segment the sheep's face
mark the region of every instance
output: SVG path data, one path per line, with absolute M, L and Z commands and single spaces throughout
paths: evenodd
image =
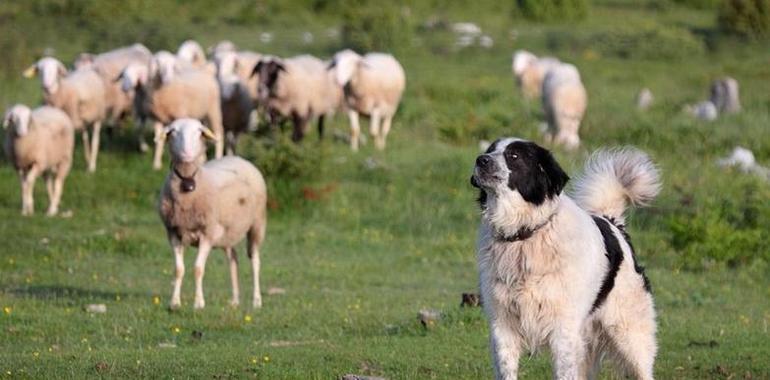
M 182 60 L 188 62 L 192 64 L 196 64 L 201 63 L 205 60 L 205 55 L 201 46 L 195 41 L 191 40 L 187 40 L 181 44 L 177 52 L 177 57 Z
M 128 93 L 140 86 L 146 85 L 148 78 L 148 68 L 144 65 L 133 63 L 126 67 L 118 78 L 121 83 L 121 87 L 122 91 Z
M 24 77 L 32 77 L 37 74 L 40 78 L 42 87 L 46 94 L 53 94 L 58 90 L 60 78 L 65 76 L 67 74 L 67 70 L 61 62 L 51 57 L 46 57 L 41 59 L 34 65 L 27 69 L 24 73 Z
M 3 128 L 11 128 L 17 136 L 23 136 L 28 133 L 31 116 L 31 110 L 27 107 L 23 105 L 15 105 L 8 110 L 7 110 L 3 120 Z
M 351 50 L 346 50 L 336 53 L 329 67 L 330 70 L 334 70 L 335 79 L 339 86 L 345 86 L 350 81 L 358 67 L 362 59 L 360 55 Z
M 181 67 L 177 57 L 167 51 L 159 51 L 154 55 L 150 65 L 150 73 L 152 77 L 158 76 L 164 84 L 170 82 Z
M 524 74 L 525 70 L 537 61 L 537 57 L 531 53 L 526 51 L 520 50 L 514 53 L 512 63 L 512 69 L 515 76 L 520 77 Z
M 259 76 L 258 89 L 258 100 L 263 101 L 269 99 L 275 92 L 276 85 L 281 72 L 286 72 L 286 69 L 283 63 L 277 60 L 272 59 L 270 60 L 261 60 L 255 67 L 252 73 L 252 76 L 257 75 Z
M 198 158 L 205 155 L 206 146 L 205 139 L 209 139 L 216 140 L 216 136 L 209 129 L 202 125 L 200 121 L 193 119 L 178 119 L 171 124 L 165 129 L 166 135 L 169 140 L 169 147 L 173 161 L 180 161 L 186 163 L 192 163 L 197 162 Z
M 214 59 L 216 66 L 217 70 L 217 74 L 219 78 L 224 78 L 237 72 L 239 64 L 236 52 L 221 52 L 216 55 Z
M 231 99 L 238 93 L 240 84 L 240 78 L 233 74 L 225 76 L 219 77 L 220 95 L 222 99 L 227 100 Z

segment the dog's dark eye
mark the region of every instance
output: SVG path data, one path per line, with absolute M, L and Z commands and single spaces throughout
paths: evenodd
M 512 159 L 514 160 L 519 158 L 518 154 L 511 152 L 510 152 L 507 154 L 508 158 Z

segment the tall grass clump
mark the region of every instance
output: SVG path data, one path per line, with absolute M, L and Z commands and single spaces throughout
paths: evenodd
M 749 38 L 766 37 L 770 34 L 770 0 L 724 0 L 718 9 L 717 18 L 718 24 L 721 30 L 728 34 Z

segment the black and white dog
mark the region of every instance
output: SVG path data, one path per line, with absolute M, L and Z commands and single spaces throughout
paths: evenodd
M 613 357 L 622 369 L 638 379 L 652 379 L 656 345 L 655 310 L 647 279 L 635 260 L 634 251 L 624 226 L 623 212 L 628 204 L 644 205 L 655 197 L 660 190 L 659 173 L 646 154 L 631 148 L 596 152 L 586 164 L 585 174 L 576 181 L 573 198 L 561 193 L 569 178 L 548 151 L 534 143 L 513 138 L 496 140 L 476 161 L 471 183 L 480 190 L 481 222 L 478 245 L 478 262 L 482 299 L 490 326 L 492 355 L 497 379 L 517 379 L 519 357 L 525 350 L 534 351 L 543 346 L 549 347 L 553 356 L 554 379 L 580 379 L 597 377 L 604 354 Z

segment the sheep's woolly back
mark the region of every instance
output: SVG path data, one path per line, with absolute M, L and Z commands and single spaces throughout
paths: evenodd
M 591 213 L 608 216 L 622 222 L 624 211 L 628 205 L 645 206 L 659 193 L 661 186 L 659 171 L 647 154 L 635 148 L 627 147 L 618 149 L 606 150 L 599 150 L 592 154 L 586 164 L 584 173 L 576 181 L 574 192 L 574 197 L 580 206 Z

